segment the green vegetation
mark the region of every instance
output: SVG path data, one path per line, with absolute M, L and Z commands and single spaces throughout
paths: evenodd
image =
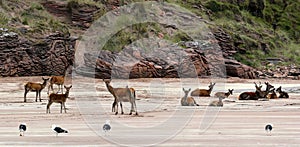
M 300 6 L 300 2 L 289 0 L 285 1 L 252 0 L 252 7 L 258 8 L 255 13 L 251 11 L 250 3 L 246 1 L 243 3 L 239 3 L 235 1 L 232 3 L 224 1 L 207 0 L 204 3 L 205 7 L 213 11 L 211 18 L 215 25 L 221 27 L 232 36 L 235 42 L 242 42 L 238 47 L 246 49 L 246 52 L 241 52 L 235 55 L 236 59 L 248 65 L 256 67 L 264 67 L 265 59 L 270 57 L 281 58 L 285 61 L 285 64 L 289 64 L 294 63 L 300 66 L 299 53 L 299 49 L 300 15 L 299 11 Z M 272 24 L 276 24 L 275 32 Z M 259 9 L 261 9 L 261 14 L 259 14 Z
M 183 7 L 207 20 L 211 21 L 209 28 L 221 28 L 232 36 L 232 40 L 231 44 L 237 43 L 238 53 L 233 56 L 239 61 L 251 66 L 264 68 L 265 64 L 266 58 L 280 58 L 286 61 L 282 64 L 289 64 L 294 63 L 300 66 L 300 52 L 299 48 L 300 40 L 300 2 L 296 0 L 246 0 L 242 1 L 238 0 L 170 0 L 166 0 L 166 2 L 173 3 Z M 23 35 L 30 37 L 34 37 L 51 32 L 59 31 L 67 34 L 72 29 L 81 29 L 69 25 L 69 23 L 59 21 L 53 15 L 49 14 L 41 4 L 39 0 L 27 0 L 23 1 L 19 0 L 11 0 L 9 1 L 0 1 L 0 27 L 4 27 L 9 29 L 19 31 L 10 26 L 19 26 L 15 24 L 29 25 L 29 32 Z M 123 47 L 132 43 L 137 40 L 153 36 L 158 36 L 163 34 L 163 38 L 173 42 L 177 42 L 191 40 L 188 35 L 178 30 L 167 31 L 165 25 L 154 23 L 144 23 L 142 24 L 136 24 L 120 31 L 116 34 L 105 44 L 104 49 L 114 51 L 120 51 Z M 66 3 L 71 12 L 72 9 L 76 9 L 80 6 L 94 6 L 101 9 L 95 16 L 94 20 L 100 17 L 108 11 L 112 9 L 112 6 L 117 4 L 115 0 L 63 0 L 62 2 Z M 119 0 L 119 6 L 135 2 L 144 0 Z
M 27 26 L 28 30 L 24 35 L 20 32 L 18 33 L 32 40 L 35 38 L 38 38 L 44 34 L 48 34 L 51 32 L 61 32 L 65 34 L 69 32 L 68 26 L 63 23 L 59 21 L 45 10 L 44 8 L 38 1 L 34 2 L 28 0 L 22 1 L 16 0 L 12 0 L 10 1 L 2 1 L 1 5 L 3 13 L 1 13 L 0 18 L 0 27 L 4 27 L 8 29 L 13 30 L 17 32 L 19 31 L 16 27 Z M 14 12 L 14 15 L 10 15 L 13 14 L 10 12 Z M 11 26 L 12 23 L 14 27 Z

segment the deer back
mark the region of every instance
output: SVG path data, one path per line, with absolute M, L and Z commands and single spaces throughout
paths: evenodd
M 32 91 L 36 91 L 42 89 L 42 84 L 38 83 L 28 82 L 25 84 L 25 88 L 31 90 Z
M 238 98 L 240 100 L 258 100 L 258 98 L 256 92 L 244 92 L 240 94 Z
M 191 96 L 210 96 L 210 91 L 205 89 L 200 89 L 196 88 L 198 89 L 193 90 L 191 94 Z
M 119 101 L 129 102 L 131 97 L 132 97 L 133 91 L 129 88 L 115 88 L 114 87 L 113 92 L 118 99 L 120 99 Z
M 223 106 L 223 102 L 219 100 L 214 100 L 216 101 L 212 101 L 209 105 L 210 106 L 217 106 L 222 107 Z
M 54 102 L 58 102 L 56 103 L 62 102 L 66 102 L 67 96 L 66 94 L 59 94 L 51 93 L 49 96 L 49 101 Z
M 53 76 L 50 78 L 50 82 L 51 86 L 52 84 L 63 85 L 64 83 L 64 77 L 62 76 Z
M 273 89 L 270 94 L 267 95 L 267 98 L 270 99 L 277 99 L 278 98 L 276 93 Z

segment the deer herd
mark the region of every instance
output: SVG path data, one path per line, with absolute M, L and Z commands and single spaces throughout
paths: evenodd
M 48 103 L 46 106 L 46 113 L 50 113 L 50 106 L 54 103 L 60 103 L 61 106 L 60 113 L 62 113 L 63 107 L 66 114 L 66 109 L 65 104 L 68 97 L 69 99 L 69 93 L 72 85 L 68 86 L 64 85 L 64 76 L 52 76 L 49 78 L 42 78 L 43 83 L 27 82 L 24 86 L 25 91 L 24 94 L 24 102 L 26 102 L 26 96 L 29 91 L 36 92 L 36 98 L 35 102 L 37 102 L 38 96 L 41 103 L 41 91 L 47 86 L 47 82 L 49 81 L 48 92 L 47 91 L 48 97 Z M 138 115 L 136 103 L 136 92 L 134 88 L 126 86 L 125 88 L 115 88 L 110 84 L 112 80 L 108 79 L 102 79 L 109 93 L 113 96 L 114 100 L 112 104 L 112 112 L 115 112 L 115 115 L 118 115 L 119 104 L 121 109 L 121 114 L 124 114 L 122 102 L 129 102 L 131 105 L 131 109 L 129 115 L 133 114 L 134 111 L 136 115 Z M 275 87 L 268 82 L 263 83 L 266 85 L 265 90 L 261 90 L 263 86 L 260 81 L 258 85 L 255 81 L 254 83 L 255 91 L 247 91 L 243 92 L 238 96 L 238 100 L 250 100 L 269 99 L 290 98 L 287 92 L 283 91 L 281 86 L 276 89 Z M 216 83 L 211 83 L 208 85 L 208 89 L 201 89 L 197 88 L 191 92 L 190 97 L 189 94 L 192 88 L 186 89 L 183 88 L 184 96 L 182 97 L 180 102 L 182 106 L 199 106 L 195 100 L 192 96 L 197 97 L 211 97 L 211 94 Z M 233 95 L 233 89 L 228 89 L 228 92 L 216 92 L 213 97 L 219 99 L 213 101 L 208 104 L 208 106 L 219 107 L 223 107 L 223 99 L 227 98 L 231 95 Z M 57 92 L 54 92 L 53 87 L 54 84 L 58 85 L 59 89 Z M 65 94 L 63 91 L 64 87 L 66 89 Z M 49 94 L 50 88 L 53 92 Z

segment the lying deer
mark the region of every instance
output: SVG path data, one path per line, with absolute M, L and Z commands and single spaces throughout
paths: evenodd
M 233 89 L 229 90 L 231 89 L 228 89 L 228 92 L 224 93 L 226 92 L 219 92 L 215 93 L 215 97 L 221 98 L 220 97 L 224 98 L 228 98 L 228 96 L 233 94 Z
M 72 85 L 68 87 L 64 86 L 66 88 L 66 92 L 65 94 L 61 94 L 51 93 L 49 96 L 49 100 L 47 106 L 46 113 L 50 113 L 50 107 L 53 102 L 55 103 L 59 103 L 61 104 L 61 108 L 60 113 L 62 113 L 62 107 L 64 107 L 65 114 L 66 112 L 67 114 L 65 104 L 67 98 L 69 98 L 69 92 L 72 86 Z
M 257 92 L 261 91 L 262 85 L 257 86 L 256 82 L 255 84 L 254 82 L 256 88 L 256 92 L 244 92 L 239 95 L 238 99 L 241 100 L 258 100 Z
M 278 98 L 276 92 L 275 93 L 275 88 L 273 88 L 267 96 L 268 99 L 277 99 Z
M 184 93 L 185 93 L 184 97 L 181 98 L 181 105 L 184 106 L 199 106 L 196 102 L 193 97 L 188 97 L 188 94 L 191 90 L 192 89 L 186 90 L 183 88 Z
M 216 83 L 210 83 L 209 87 L 208 85 L 209 89 L 208 90 L 204 89 L 200 89 L 198 88 L 193 91 L 192 90 L 191 96 L 207 97 L 210 97 L 211 91 L 212 91 L 215 84 Z
M 222 100 L 226 97 L 219 97 L 219 100 L 212 101 L 209 105 L 209 106 L 222 107 L 223 107 L 223 103 Z
M 262 87 L 261 83 L 259 86 L 254 82 L 256 90 L 255 92 L 244 92 L 240 94 L 238 98 L 240 99 L 238 100 L 258 100 L 260 98 L 266 98 L 266 97 L 274 86 L 273 86 L 267 82 L 265 82 L 266 86 L 267 84 L 266 91 L 262 91 L 261 89 Z
M 277 97 L 282 98 L 289 98 L 289 96 L 287 92 L 283 91 L 282 92 L 281 85 L 280 87 L 276 89 L 276 92 L 280 93 L 279 94 L 279 96 Z
M 103 78 L 103 80 L 105 83 L 108 90 L 114 97 L 115 98 L 114 101 L 112 108 L 112 111 L 114 111 L 114 105 L 117 105 L 117 109 L 115 113 L 116 116 L 118 113 L 118 103 L 120 103 L 121 110 L 121 114 L 124 114 L 122 104 L 122 102 L 130 102 L 131 104 L 131 109 L 129 115 L 131 115 L 135 110 L 137 116 L 138 114 L 135 101 L 136 101 L 136 99 L 135 90 L 132 88 L 127 88 L 129 87 L 123 88 L 113 88 L 110 84 L 111 80 L 104 80 Z
M 48 82 L 49 78 L 43 78 L 42 76 L 43 82 L 42 84 L 39 83 L 27 82 L 24 86 L 25 91 L 24 96 L 24 102 L 26 102 L 26 96 L 29 91 L 36 92 L 36 100 L 35 100 L 37 103 L 37 98 L 39 95 L 39 99 L 41 103 L 41 92 L 45 87 L 47 84 L 47 80 Z
M 257 94 L 259 98 L 267 98 L 267 95 L 272 91 L 270 90 L 274 89 L 274 86 L 267 82 L 265 82 L 266 88 L 266 90 L 265 91 L 259 90 L 261 89 L 260 87 L 258 91 L 257 89 L 256 95 Z M 256 83 L 254 82 L 256 89 L 258 88 L 256 87 L 258 87 Z M 260 85 L 261 87 L 261 82 Z
M 49 94 L 50 87 L 53 92 L 53 84 L 59 85 L 58 86 L 59 88 L 58 93 L 60 90 L 63 94 L 63 90 L 64 78 L 63 76 L 52 76 L 50 79 L 49 83 L 50 83 L 48 87 L 48 91 L 47 94 Z

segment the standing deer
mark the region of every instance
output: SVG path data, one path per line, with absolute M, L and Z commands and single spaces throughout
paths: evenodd
M 220 97 L 224 98 L 228 98 L 228 96 L 233 94 L 233 89 L 229 90 L 231 89 L 228 89 L 228 92 L 224 93 L 226 92 L 219 92 L 215 93 L 215 97 L 221 98 Z
M 280 87 L 276 89 L 276 92 L 280 93 L 279 94 L 278 98 L 289 98 L 289 96 L 287 92 L 283 91 L 282 92 L 281 85 Z
M 212 91 L 214 86 L 216 83 L 210 83 L 209 87 L 208 85 L 209 89 L 208 90 L 206 89 L 200 89 L 198 88 L 192 91 L 191 96 L 207 97 L 210 97 L 211 91 Z
M 66 112 L 67 114 L 65 104 L 66 100 L 69 96 L 69 92 L 72 86 L 72 85 L 68 87 L 64 86 L 66 88 L 66 92 L 65 94 L 61 94 L 51 93 L 49 96 L 49 100 L 47 106 L 46 113 L 50 113 L 50 107 L 53 102 L 58 103 L 62 104 L 61 105 L 61 108 L 60 113 L 62 113 L 62 107 L 64 107 L 65 114 Z
M 114 101 L 112 105 L 112 112 L 115 112 L 116 111 L 115 107 L 117 107 L 118 110 L 118 107 L 116 99 L 114 99 Z M 131 92 L 133 92 L 133 90 L 135 95 L 135 91 L 134 88 L 129 88 Z M 125 87 L 128 88 L 128 86 Z
M 191 90 L 192 89 L 186 90 L 183 88 L 184 93 L 185 93 L 184 97 L 181 98 L 181 105 L 184 106 L 199 106 L 196 102 L 193 97 L 188 97 L 188 94 Z
M 131 104 L 131 109 L 129 115 L 131 115 L 135 110 L 137 116 L 138 114 L 136 106 L 136 97 L 135 90 L 132 88 L 128 88 L 128 86 L 125 88 L 113 88 L 110 84 L 111 80 L 105 80 L 103 79 L 109 92 L 113 95 L 114 99 L 114 102 L 112 107 L 112 111 L 114 111 L 115 104 L 116 106 L 117 104 L 117 109 L 115 113 L 116 116 L 118 113 L 118 103 L 120 103 L 121 110 L 121 114 L 124 114 L 122 104 L 122 102 L 130 102 Z
M 59 88 L 58 93 L 60 90 L 63 94 L 63 90 L 64 78 L 63 76 L 52 76 L 50 79 L 49 83 L 50 83 L 48 87 L 48 91 L 47 94 L 49 94 L 50 87 L 53 92 L 53 84 L 59 85 L 58 86 Z
M 39 95 L 39 99 L 41 103 L 41 92 L 45 87 L 47 84 L 47 80 L 48 82 L 49 78 L 43 78 L 42 76 L 43 82 L 42 84 L 39 83 L 27 82 L 24 86 L 25 91 L 24 96 L 24 102 L 26 102 L 26 96 L 29 91 L 36 92 L 36 98 L 35 102 L 37 102 L 37 98 Z

